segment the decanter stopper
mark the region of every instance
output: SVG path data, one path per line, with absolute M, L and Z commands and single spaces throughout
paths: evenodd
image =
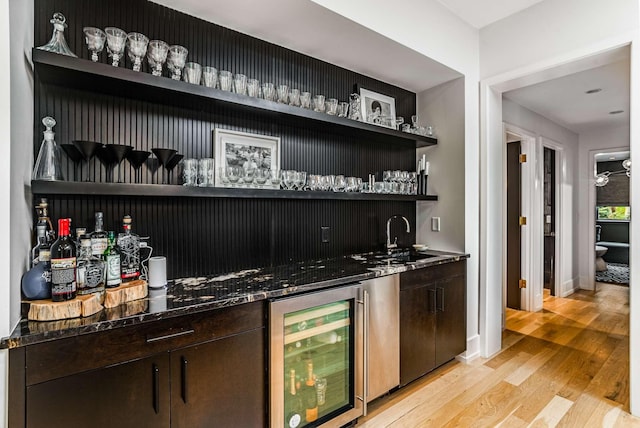
M 54 27 L 52 36 L 50 40 L 47 44 L 36 48 L 43 50 L 73 57 L 78 57 L 69 49 L 64 36 L 64 30 L 67 26 L 66 23 L 66 19 L 63 14 L 56 12 L 50 21 Z
M 46 128 L 44 132 L 44 138 L 37 157 L 32 176 L 32 180 L 44 180 L 49 181 L 64 180 L 61 168 L 60 155 L 59 150 L 54 139 L 55 134 L 52 129 L 56 122 L 54 118 L 50 117 L 45 117 L 42 121 Z

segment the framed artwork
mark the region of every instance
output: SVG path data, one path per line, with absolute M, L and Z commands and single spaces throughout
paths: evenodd
M 395 99 L 366 89 L 360 88 L 360 104 L 362 121 L 389 128 L 396 129 L 395 120 L 396 116 Z
M 244 169 L 267 169 L 274 170 L 280 168 L 280 137 L 275 137 L 221 129 L 215 129 L 213 138 L 216 163 L 215 187 L 236 187 L 234 184 L 222 179 L 227 167 L 238 167 Z M 277 184 L 273 185 L 268 181 L 263 185 L 258 185 L 254 183 L 244 183 L 241 177 L 237 184 L 242 183 L 242 187 L 257 188 L 278 188 Z

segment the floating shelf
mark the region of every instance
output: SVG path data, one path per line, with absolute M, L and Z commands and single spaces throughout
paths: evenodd
M 157 76 L 143 72 L 135 72 L 129 69 L 53 53 L 33 48 L 32 57 L 36 71 L 43 82 L 66 87 L 172 105 L 180 105 L 190 108 L 205 108 L 200 103 L 217 103 L 239 111 L 250 111 L 265 117 L 276 117 L 280 120 L 326 130 L 338 127 L 341 133 L 362 136 L 367 138 L 386 139 L 391 138 L 395 141 L 414 144 L 416 148 L 437 145 L 437 139 L 420 135 L 405 133 L 397 130 L 305 109 L 215 89 Z
M 229 188 L 207 187 L 194 187 L 178 185 L 149 184 L 106 183 L 84 182 L 54 181 L 46 181 L 32 180 L 31 185 L 32 194 L 49 195 L 106 195 L 156 197 L 218 198 L 285 199 L 322 200 L 358 200 L 403 201 L 437 201 L 438 197 L 434 195 L 409 195 L 344 192 L 312 191 L 299 191 L 268 189 Z

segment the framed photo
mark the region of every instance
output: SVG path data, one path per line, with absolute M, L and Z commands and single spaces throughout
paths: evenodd
M 361 100 L 360 104 L 362 121 L 389 128 L 396 129 L 395 118 L 396 118 L 395 99 L 366 89 L 360 88 L 360 96 Z
M 237 166 L 246 169 L 251 168 L 276 169 L 280 169 L 280 138 L 278 137 L 260 135 L 221 129 L 214 129 L 214 149 L 216 164 L 215 187 L 231 187 L 228 183 L 224 183 L 221 176 L 221 167 Z M 243 187 L 264 188 L 278 188 L 278 185 L 272 185 L 268 179 L 265 184 L 261 186 L 255 184 L 243 185 Z

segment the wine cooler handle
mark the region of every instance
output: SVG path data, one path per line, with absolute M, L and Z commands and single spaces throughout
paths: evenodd
M 367 401 L 369 393 L 369 384 L 368 380 L 369 366 L 369 357 L 370 351 L 369 347 L 370 341 L 369 333 L 370 329 L 369 322 L 369 315 L 370 307 L 369 294 L 367 290 L 363 290 L 363 304 L 364 308 L 363 319 L 363 331 L 364 339 L 363 346 L 364 350 L 363 367 L 364 374 L 363 379 L 363 395 L 362 399 L 363 403 L 363 415 L 367 416 Z
M 428 288 L 428 304 L 429 310 L 428 308 L 429 313 L 434 313 L 437 311 L 436 298 L 436 290 L 432 288 Z
M 185 357 L 181 357 L 181 394 L 183 402 L 186 404 L 188 400 L 187 389 L 187 370 L 188 362 L 186 358 Z
M 444 288 L 440 287 L 436 287 L 436 300 L 440 305 L 436 309 L 440 311 L 444 312 Z
M 160 410 L 160 394 L 159 387 L 160 389 L 159 369 L 157 365 L 153 364 L 152 368 L 153 372 L 153 404 L 155 413 L 158 414 Z

